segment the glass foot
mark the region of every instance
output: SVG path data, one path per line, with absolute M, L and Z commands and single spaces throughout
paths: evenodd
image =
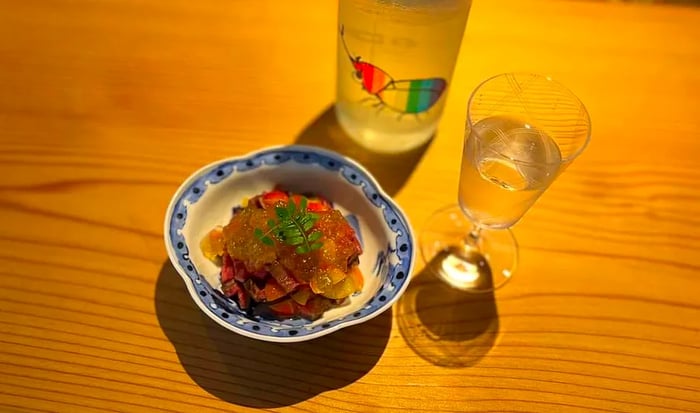
M 471 238 L 470 232 L 475 225 L 466 218 L 459 206 L 453 205 L 439 210 L 427 220 L 419 237 L 420 251 L 428 269 L 438 277 L 455 288 L 469 292 L 480 293 L 492 292 L 506 284 L 511 278 L 515 270 L 518 258 L 517 243 L 511 229 L 501 229 L 495 230 L 482 228 L 477 239 Z

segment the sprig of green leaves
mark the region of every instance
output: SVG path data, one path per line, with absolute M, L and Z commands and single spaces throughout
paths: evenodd
M 254 231 L 254 235 L 263 243 L 270 246 L 274 245 L 273 237 L 279 241 L 292 246 L 296 246 L 295 251 L 300 254 L 304 254 L 321 248 L 323 244 L 320 240 L 324 234 L 319 230 L 313 230 L 314 223 L 319 219 L 319 215 L 315 213 L 307 211 L 307 198 L 301 197 L 298 206 L 290 196 L 287 206 L 283 206 L 275 207 L 275 214 L 278 220 L 270 219 L 267 223 L 267 232 L 257 227 Z

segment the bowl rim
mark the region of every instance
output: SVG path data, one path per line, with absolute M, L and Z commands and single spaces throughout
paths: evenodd
M 363 166 L 353 159 L 340 153 L 320 147 L 308 145 L 289 144 L 268 146 L 240 155 L 219 159 L 202 166 L 189 175 L 179 186 L 172 196 L 165 213 L 163 232 L 166 249 L 170 263 L 184 281 L 191 298 L 202 311 L 211 319 L 228 330 L 249 338 L 270 342 L 285 343 L 300 342 L 315 339 L 332 333 L 344 328 L 366 322 L 380 315 L 392 307 L 395 302 L 402 296 L 410 283 L 415 265 L 417 253 L 415 246 L 416 242 L 413 229 L 407 216 L 401 207 L 387 194 L 373 175 Z M 238 328 L 220 319 L 199 296 L 195 288 L 194 282 L 179 263 L 177 253 L 170 237 L 170 229 L 176 206 L 185 191 L 198 179 L 207 172 L 219 165 L 253 158 L 267 152 L 273 152 L 279 150 L 286 150 L 315 153 L 324 156 L 341 160 L 364 174 L 374 188 L 392 208 L 405 223 L 408 239 L 412 247 L 403 284 L 385 301 L 372 312 L 360 317 L 347 319 L 345 321 L 309 334 L 290 336 L 273 336 L 261 333 L 256 333 Z M 195 266 L 195 271 L 203 278 Z

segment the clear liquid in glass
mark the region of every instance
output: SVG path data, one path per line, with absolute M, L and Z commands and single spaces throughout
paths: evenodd
M 555 141 L 543 131 L 525 122 L 512 117 L 500 116 L 492 116 L 481 120 L 473 125 L 464 148 L 459 189 L 459 200 L 462 209 L 469 218 L 479 226 L 497 229 L 508 228 L 517 222 L 557 176 L 561 163 L 561 153 Z

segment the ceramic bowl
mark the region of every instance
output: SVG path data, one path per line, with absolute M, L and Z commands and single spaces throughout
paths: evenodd
M 276 342 L 299 342 L 319 337 L 345 327 L 361 323 L 377 316 L 391 307 L 406 289 L 415 259 L 415 241 L 409 222 L 402 211 L 381 188 L 369 172 L 356 162 L 340 154 L 314 147 L 293 145 L 267 148 L 242 156 L 217 161 L 202 168 L 186 179 L 173 196 L 166 213 L 164 225 L 165 244 L 170 260 L 184 281 L 192 298 L 205 314 L 222 326 L 236 333 L 255 339 Z M 200 240 L 216 225 L 226 225 L 232 216 L 232 208 L 241 204 L 243 199 L 271 189 L 279 184 L 288 190 L 301 193 L 312 192 L 328 198 L 355 229 L 364 251 L 360 257 L 360 268 L 365 278 L 365 284 L 361 292 L 351 296 L 348 304 L 328 311 L 318 320 L 292 319 L 282 321 L 251 316 L 240 310 L 235 302 L 222 294 L 218 267 L 204 256 L 199 247 Z

